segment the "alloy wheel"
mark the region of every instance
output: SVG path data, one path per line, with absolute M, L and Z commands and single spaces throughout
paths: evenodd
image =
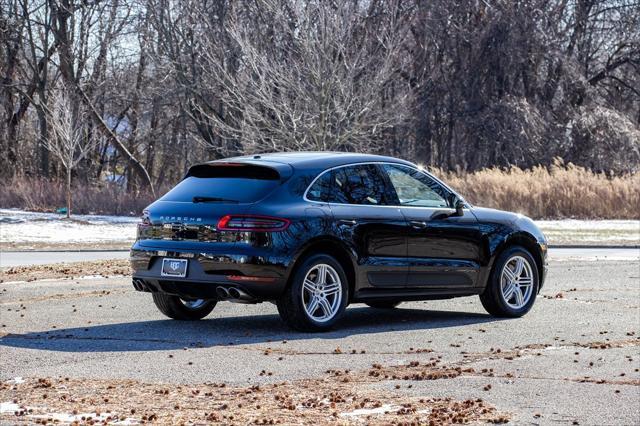
M 325 322 L 330 320 L 336 315 L 340 308 L 342 300 L 342 284 L 338 272 L 331 266 L 327 264 L 317 264 L 310 269 L 305 276 L 302 288 L 302 300 L 305 312 L 312 319 L 317 322 Z
M 522 308 L 528 304 L 533 292 L 534 277 L 531 265 L 527 259 L 521 256 L 517 255 L 510 258 L 505 264 L 502 270 L 501 277 L 501 291 L 504 302 L 511 308 L 517 310 Z
M 206 302 L 204 299 L 190 299 L 184 300 L 186 299 L 180 299 L 180 300 L 185 307 L 189 309 L 193 309 L 193 310 L 201 308 Z

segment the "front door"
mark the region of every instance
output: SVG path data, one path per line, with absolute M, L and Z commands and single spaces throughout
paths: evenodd
M 386 164 L 382 166 L 398 196 L 396 201 L 407 222 L 406 233 L 407 237 L 408 273 L 407 286 L 417 288 L 445 289 L 468 288 L 476 285 L 480 271 L 480 261 L 481 237 L 477 220 L 467 209 L 462 216 L 451 215 L 455 212 L 452 205 L 451 192 L 424 172 L 407 166 Z

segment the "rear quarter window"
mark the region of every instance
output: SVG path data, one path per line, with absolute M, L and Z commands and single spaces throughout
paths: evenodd
M 308 200 L 344 204 L 377 205 L 385 204 L 385 183 L 383 177 L 379 172 L 377 166 L 370 164 L 347 166 L 328 171 L 321 174 L 309 189 L 307 195 Z
M 332 172 L 326 172 L 321 175 L 313 184 L 309 189 L 306 195 L 309 200 L 316 201 L 328 202 L 330 198 L 331 191 L 332 185 Z

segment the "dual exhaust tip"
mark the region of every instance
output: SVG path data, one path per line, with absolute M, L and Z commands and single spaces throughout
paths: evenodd
M 134 288 L 138 291 L 150 291 L 147 286 L 145 282 L 142 280 L 137 278 L 133 278 L 132 283 Z
M 225 300 L 238 303 L 251 303 L 255 302 L 255 298 L 250 295 L 242 290 L 236 287 L 228 287 L 219 286 L 215 289 L 219 300 Z

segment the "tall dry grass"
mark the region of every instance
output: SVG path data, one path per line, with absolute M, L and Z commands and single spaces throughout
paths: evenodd
M 133 193 L 125 191 L 118 185 L 111 183 L 92 184 L 74 183 L 72 187 L 72 214 L 139 215 L 144 207 L 153 201 L 151 194 L 143 193 Z M 13 178 L 0 193 L 0 208 L 16 208 L 34 211 L 53 211 L 66 206 L 66 190 L 64 180 L 50 180 L 42 178 L 22 177 Z
M 640 219 L 640 174 L 613 176 L 596 173 L 581 167 L 556 161 L 554 165 L 547 167 L 540 166 L 525 170 L 514 167 L 509 169 L 491 168 L 472 173 L 445 172 L 437 169 L 432 171 L 475 205 L 519 212 L 536 219 L 573 218 L 582 219 Z M 142 209 L 152 201 L 151 195 L 146 193 L 128 193 L 115 184 L 88 185 L 78 183 L 74 185 L 73 213 L 80 214 L 85 213 L 128 215 L 139 215 Z M 0 193 L 0 208 L 19 208 L 38 211 L 51 211 L 65 205 L 64 182 L 24 177 L 19 177 L 8 183 Z M 168 188 L 160 188 L 157 193 L 163 194 Z
M 472 203 L 476 205 L 518 212 L 537 219 L 573 218 L 580 219 L 640 219 L 640 173 L 618 176 L 608 176 L 571 164 L 566 165 L 557 160 L 551 167 L 540 166 L 525 170 L 514 167 L 507 169 L 491 168 L 472 173 L 461 174 L 434 170 L 434 174 L 440 177 Z

